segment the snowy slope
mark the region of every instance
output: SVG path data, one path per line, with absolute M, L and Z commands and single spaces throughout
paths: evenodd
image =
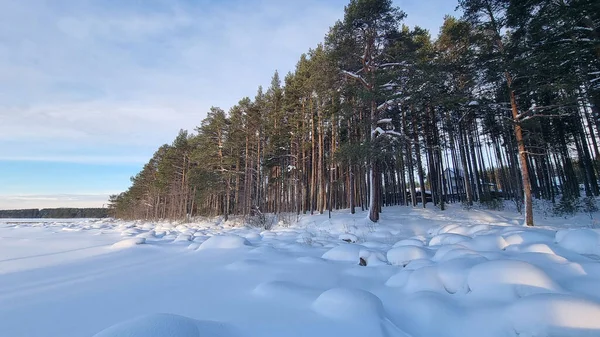
M 600 336 L 600 230 L 591 228 L 589 218 L 539 219 L 540 228 L 524 228 L 511 212 L 467 211 L 455 207 L 445 211 L 392 207 L 383 210 L 381 224 L 373 225 L 365 221 L 366 213 L 335 212 L 331 220 L 325 215 L 304 216 L 296 226 L 269 231 L 247 228 L 233 228 L 211 222 L 183 224 L 102 221 L 98 220 L 30 222 L 0 221 L 0 336 L 180 336 L 455 336 Z

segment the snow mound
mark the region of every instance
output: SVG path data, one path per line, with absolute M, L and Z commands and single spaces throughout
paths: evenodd
M 362 262 L 366 263 L 366 266 L 375 266 L 386 265 L 388 264 L 386 258 L 384 254 L 380 252 L 372 251 L 365 249 L 361 249 L 359 253 L 359 260 L 362 259 L 361 263 Z
M 198 250 L 213 249 L 235 249 L 250 245 L 249 241 L 239 236 L 235 235 L 220 235 L 218 236 L 213 236 L 208 239 L 201 244 Z
M 464 246 L 473 250 L 480 251 L 493 251 L 502 250 L 506 248 L 508 244 L 502 236 L 496 235 L 481 235 L 473 238 L 473 239 L 466 242 L 459 243 Z
M 444 233 L 432 237 L 429 242 L 429 246 L 447 245 L 454 244 L 455 244 L 466 241 L 471 240 L 471 237 L 466 236 L 458 234 L 448 233 Z
M 530 231 L 521 231 L 517 232 L 512 232 L 504 237 L 508 245 L 525 244 L 537 243 L 552 242 L 554 237 L 536 232 Z
M 252 242 L 257 242 L 262 240 L 262 236 L 259 233 L 253 232 L 252 233 L 248 233 L 242 236 L 245 238 L 249 241 Z
M 115 249 L 119 249 L 128 248 L 138 245 L 146 243 L 146 239 L 141 237 L 135 237 L 137 238 L 126 239 L 113 244 L 111 248 Z
M 600 336 L 600 304 L 586 300 L 566 295 L 552 294 L 541 294 L 524 298 L 519 300 L 508 308 L 507 313 L 517 335 L 524 336 Z
M 178 315 L 177 314 L 153 314 L 136 318 L 118 324 L 101 331 L 92 337 L 199 337 L 203 336 L 222 337 L 235 336 L 229 327 L 222 323 L 207 321 L 201 321 Z
M 522 252 L 539 253 L 546 254 L 557 255 L 556 248 L 558 247 L 552 247 L 545 243 L 533 243 L 531 244 L 527 244 L 511 245 L 506 248 L 507 251 Z
M 577 229 L 575 230 L 560 231 L 556 233 L 556 242 L 562 247 L 580 254 L 589 254 L 600 255 L 600 234 L 594 230 L 588 229 Z
M 478 253 L 461 245 L 455 244 L 449 245 L 441 246 L 436 252 L 432 259 L 434 261 L 446 261 L 459 258 L 472 257 L 478 258 L 482 256 Z
M 358 263 L 359 259 L 360 252 L 363 247 L 359 245 L 353 244 L 342 244 L 335 247 L 326 252 L 322 256 L 322 258 L 327 260 L 347 262 Z
M 463 226 L 456 224 L 449 224 L 451 225 L 446 225 L 438 229 L 435 233 L 436 235 L 449 233 L 454 234 L 465 235 L 465 236 L 469 234 L 469 227 Z
M 447 294 L 448 292 L 445 287 L 442 281 L 439 277 L 437 266 L 428 266 L 413 271 L 408 277 L 407 281 L 402 290 L 407 293 L 415 293 L 424 291 L 440 293 Z
M 404 268 L 404 269 L 409 270 L 416 270 L 425 267 L 430 266 L 435 264 L 436 263 L 429 259 L 417 259 L 409 262 Z
M 137 235 L 136 236 L 136 237 L 148 239 L 152 239 L 155 238 L 154 231 L 146 231 L 148 232 L 143 232 Z
M 467 278 L 469 271 L 472 267 L 480 263 L 487 261 L 484 257 L 472 258 L 468 258 L 460 258 L 454 259 L 438 264 L 437 267 L 438 276 L 447 292 L 452 294 L 459 293 L 465 293 L 468 291 Z
M 416 246 L 409 245 L 407 246 L 401 246 L 394 248 L 390 249 L 387 253 L 387 260 L 393 265 L 406 266 L 410 261 L 420 259 L 426 259 L 430 257 L 430 252 L 424 248 Z
M 390 277 L 385 284 L 386 286 L 393 287 L 404 287 L 408 281 L 409 278 L 413 271 L 414 270 L 410 270 L 404 269 L 402 270 L 396 274 Z
M 431 292 L 443 294 L 447 294 L 449 292 L 439 276 L 437 266 L 429 266 L 414 270 L 403 270 L 389 278 L 385 285 L 389 287 L 397 287 L 402 289 L 402 291 L 409 294 L 421 292 Z
M 384 317 L 384 309 L 381 300 L 376 296 L 370 292 L 364 290 L 351 288 L 333 288 L 322 293 L 313 303 L 312 308 L 318 313 L 329 318 L 340 319 L 362 320 L 369 319 L 380 319 Z
M 175 240 L 173 241 L 178 242 L 183 241 L 185 242 L 192 241 L 193 236 L 188 234 L 179 234 Z
M 137 229 L 133 228 L 129 228 L 121 232 L 121 236 L 131 236 L 139 234 L 141 232 Z
M 421 240 L 410 238 L 412 239 L 406 239 L 396 242 L 393 246 L 393 248 L 404 246 L 420 246 L 418 247 L 424 246 L 424 244 Z
M 487 297 L 515 298 L 527 296 L 538 293 L 559 292 L 560 288 L 543 270 L 527 262 L 510 260 L 495 260 L 482 263 L 475 266 L 471 269 L 467 277 L 468 287 L 473 293 Z

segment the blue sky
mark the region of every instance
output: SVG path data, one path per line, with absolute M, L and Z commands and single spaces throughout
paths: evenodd
M 125 1 L 119 0 L 22 0 L 0 0 L 0 142 L 0 208 L 103 206 L 109 195 L 125 190 L 129 185 L 129 177 L 136 174 L 161 144 L 170 143 L 180 128 L 191 130 L 201 122 L 211 105 L 227 109 L 245 95 L 253 97 L 259 84 L 267 85 L 275 69 L 284 74 L 293 69 L 300 55 L 323 40 L 329 26 L 342 17 L 347 0 L 250 0 L 246 1 L 174 0 Z M 401 0 L 394 3 L 408 13 L 405 23 L 412 26 L 417 24 L 430 30 L 435 37 L 445 14 L 454 13 L 455 0 Z

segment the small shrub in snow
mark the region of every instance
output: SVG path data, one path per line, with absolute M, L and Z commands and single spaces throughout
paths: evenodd
M 250 227 L 259 228 L 266 230 L 271 230 L 276 222 L 276 216 L 269 216 L 263 213 L 257 208 L 253 208 L 250 213 L 246 216 L 245 223 L 249 225 Z
M 564 197 L 553 207 L 553 214 L 556 216 L 564 217 L 568 216 L 572 216 L 576 214 L 579 207 L 579 200 L 576 198 L 568 197 Z
M 304 245 L 312 246 L 313 242 L 313 238 L 309 236 L 304 236 L 302 237 Z
M 293 212 L 288 212 L 286 213 L 280 213 L 278 216 L 279 224 L 283 227 L 288 227 L 292 226 L 296 224 L 302 219 L 302 215 L 301 214 L 297 214 Z
M 358 237 L 355 235 L 348 233 L 344 233 L 339 236 L 339 239 L 348 243 L 355 243 L 358 241 Z
M 595 198 L 591 197 L 584 197 L 583 200 L 581 207 L 582 211 L 586 213 L 590 216 L 590 219 L 593 219 L 593 213 L 597 212 L 599 209 L 596 203 L 596 202 Z
M 463 201 L 462 203 L 462 207 L 463 209 L 468 211 L 472 210 L 473 206 L 474 205 L 467 203 L 469 202 Z
M 493 198 L 482 198 L 480 201 L 480 206 L 483 208 L 490 210 L 495 210 L 499 211 L 504 210 L 505 204 L 504 206 L 504 201 L 503 199 Z

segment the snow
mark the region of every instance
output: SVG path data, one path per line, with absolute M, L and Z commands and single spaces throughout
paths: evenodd
M 222 336 L 346 336 L 424 337 L 535 336 L 600 336 L 600 232 L 587 214 L 568 218 L 537 218 L 534 228 L 521 226 L 522 218 L 510 211 L 465 210 L 452 203 L 444 213 L 434 208 L 385 207 L 379 223 L 371 224 L 367 211 L 352 215 L 348 210 L 321 215 L 304 215 L 297 224 L 277 227 L 269 231 L 239 226 L 213 219 L 198 219 L 190 223 L 95 220 L 60 220 L 0 221 L 0 336 L 94 336 L 98 337 L 133 336 Z
M 363 247 L 359 245 L 353 244 L 343 244 L 338 246 L 331 249 L 322 255 L 323 259 L 335 261 L 348 262 L 358 263 L 360 256 L 360 252 Z
M 213 236 L 209 238 L 200 245 L 198 249 L 200 250 L 209 249 L 233 249 L 242 248 L 250 245 L 249 241 L 242 237 L 235 235 L 224 235 L 222 236 Z
M 580 254 L 591 254 L 600 255 L 600 232 L 589 229 L 576 229 L 574 230 L 565 230 L 557 232 L 556 237 L 557 243 L 562 247 Z
M 133 247 L 137 245 L 144 244 L 146 240 L 147 239 L 140 237 L 136 237 L 138 238 L 125 239 L 113 244 L 110 248 L 116 249 L 120 249 Z
M 380 299 L 372 293 L 361 289 L 343 288 L 333 288 L 322 293 L 314 302 L 312 306 L 316 312 L 324 316 L 336 319 L 363 320 L 381 319 L 384 315 L 383 305 Z
M 223 337 L 235 336 L 224 324 L 213 322 L 201 321 L 182 316 L 170 314 L 161 314 L 148 315 L 132 319 L 128 321 L 117 324 L 93 336 L 96 337 L 200 337 L 204 336 Z
M 541 269 L 527 262 L 510 260 L 496 260 L 485 262 L 477 265 L 472 268 L 468 274 L 467 279 L 467 283 L 472 295 L 501 300 L 519 298 L 538 293 L 556 293 L 561 292 L 560 287 Z
M 358 241 L 358 237 L 356 235 L 348 233 L 344 233 L 344 234 L 339 235 L 339 239 L 350 243 L 355 243 Z M 311 237 L 310 233 L 304 233 L 305 237 L 307 234 L 310 238 Z
M 390 249 L 387 253 L 387 258 L 389 262 L 393 265 L 405 266 L 413 260 L 429 258 L 431 254 L 426 249 L 416 246 L 407 245 L 405 246 L 401 246 Z

